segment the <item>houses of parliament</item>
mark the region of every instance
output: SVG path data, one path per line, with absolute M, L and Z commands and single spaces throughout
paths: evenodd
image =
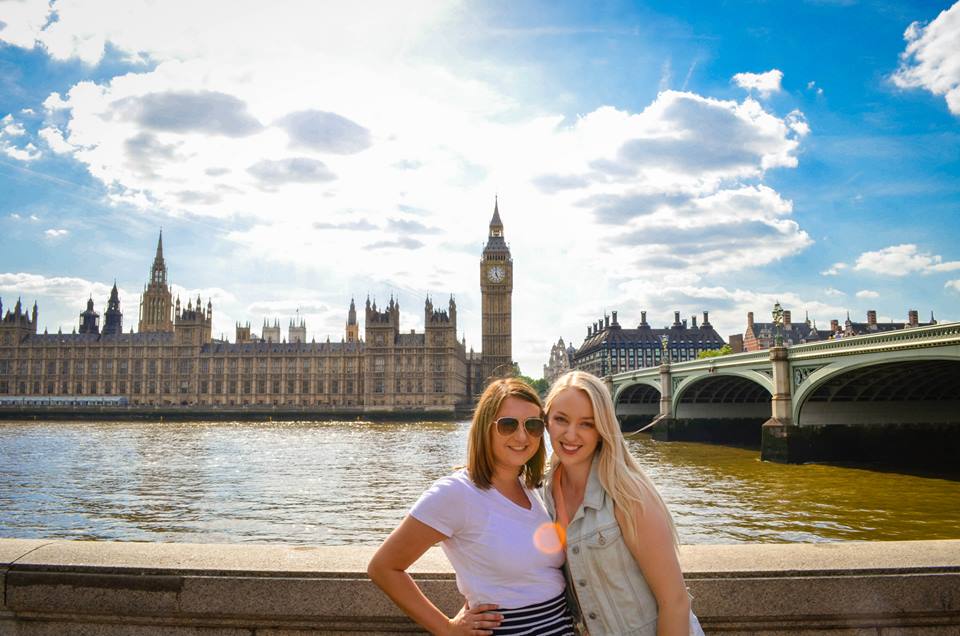
M 281 340 L 279 323 L 265 324 L 261 337 L 252 337 L 249 324 L 237 325 L 235 342 L 212 339 L 212 302 L 174 299 L 168 281 L 161 233 L 147 283 L 141 295 L 138 330 L 124 333 L 120 297 L 115 283 L 101 324 L 91 298 L 81 315 L 76 333 L 38 333 L 38 309 L 35 302 L 30 312 L 18 302 L 4 314 L 0 306 L 0 402 L 52 403 L 57 398 L 97 397 L 107 402 L 146 407 L 244 408 L 292 407 L 299 410 L 376 412 L 381 411 L 453 411 L 469 404 L 490 379 L 512 372 L 511 330 L 512 260 L 496 202 L 487 241 L 479 260 L 482 301 L 482 353 L 467 350 L 465 340 L 457 340 L 457 305 L 452 295 L 445 307 L 436 306 L 429 297 L 424 301 L 424 331 L 400 332 L 400 303 L 392 297 L 385 307 L 366 301 L 362 334 L 354 300 L 346 312 L 345 329 L 341 342 L 307 342 L 304 322 L 291 323 L 287 339 Z

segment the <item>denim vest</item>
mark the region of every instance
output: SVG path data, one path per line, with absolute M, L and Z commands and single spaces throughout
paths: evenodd
M 617 635 L 632 636 L 656 636 L 658 608 L 656 600 L 633 556 L 624 542 L 614 512 L 613 502 L 601 485 L 598 475 L 598 459 L 594 457 L 582 503 L 567 528 L 567 545 L 566 549 L 568 582 L 575 592 L 581 611 L 581 618 L 591 636 Z M 552 494 L 552 473 L 544 489 L 544 499 L 551 518 L 557 518 Z

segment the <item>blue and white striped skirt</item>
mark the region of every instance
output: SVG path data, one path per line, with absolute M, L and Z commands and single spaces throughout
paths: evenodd
M 503 619 L 499 627 L 493 630 L 494 635 L 576 636 L 570 612 L 567 606 L 565 593 L 552 599 L 545 602 L 512 609 L 498 609 L 497 612 L 503 615 Z

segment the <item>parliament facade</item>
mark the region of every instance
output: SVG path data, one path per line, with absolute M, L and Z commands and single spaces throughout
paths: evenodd
M 366 299 L 362 337 L 355 304 L 352 300 L 346 314 L 344 335 L 338 342 L 306 342 L 304 322 L 291 323 L 288 340 L 279 341 L 279 324 L 266 325 L 262 337 L 251 336 L 249 324 L 237 326 L 235 342 L 212 339 L 212 302 L 196 298 L 183 305 L 169 288 L 161 234 L 147 285 L 141 295 L 138 330 L 124 333 L 118 289 L 113 285 L 102 329 L 91 298 L 75 333 L 38 333 L 38 310 L 35 302 L 29 313 L 19 302 L 0 319 L 0 403 L 64 404 L 64 398 L 97 398 L 134 407 L 258 408 L 281 407 L 322 411 L 451 411 L 470 404 L 488 380 L 512 371 L 511 328 L 512 258 L 503 237 L 503 228 L 496 203 L 487 242 L 480 259 L 483 353 L 467 350 L 465 340 L 457 340 L 457 305 L 452 296 L 442 308 L 425 299 L 423 332 L 400 332 L 400 303 L 392 297 L 384 308 Z

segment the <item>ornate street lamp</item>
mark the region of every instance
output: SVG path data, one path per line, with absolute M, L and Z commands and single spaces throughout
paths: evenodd
M 783 332 L 782 334 L 784 312 L 778 300 L 776 302 L 773 309 L 773 316 L 775 336 L 775 347 L 783 347 Z
M 660 338 L 663 354 L 663 359 L 668 362 L 670 362 L 670 356 L 668 347 L 669 343 L 669 335 L 663 333 Z

